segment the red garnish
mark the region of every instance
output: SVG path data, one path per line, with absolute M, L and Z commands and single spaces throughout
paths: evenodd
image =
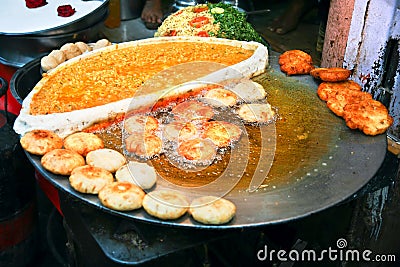
M 198 32 L 197 36 L 202 37 L 209 37 L 209 35 L 207 31 L 201 31 L 199 32 Z
M 174 14 L 175 16 L 179 15 L 183 13 L 183 10 L 181 10 L 179 11 Z
M 26 7 L 31 8 L 35 8 L 43 6 L 47 4 L 46 0 L 25 0 L 26 6 Z
M 58 16 L 64 17 L 68 17 L 73 15 L 76 12 L 74 8 L 73 9 L 71 5 L 62 5 L 57 8 Z
M 209 24 L 209 20 L 208 18 L 204 16 L 199 16 L 201 17 L 197 17 L 193 19 L 189 22 L 190 26 L 197 28 L 201 28 L 200 27 L 207 24 L 208 22 Z
M 168 36 L 176 36 L 177 35 L 177 31 L 175 30 L 171 30 L 165 35 Z
M 193 9 L 194 14 L 195 13 L 198 13 L 208 10 L 208 7 L 197 7 Z

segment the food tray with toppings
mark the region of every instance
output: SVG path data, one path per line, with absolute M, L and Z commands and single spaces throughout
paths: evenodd
M 279 223 L 303 217 L 339 203 L 352 196 L 371 179 L 383 161 L 386 151 L 386 135 L 379 135 L 372 137 L 346 127 L 342 120 L 329 111 L 316 93 L 318 85 L 311 76 L 287 77 L 279 71 L 277 54 L 271 54 L 270 59 L 271 65 L 266 72 L 254 78 L 266 90 L 268 102 L 277 110 L 279 117 L 276 122 L 277 143 L 273 165 L 265 180 L 257 190 L 250 192 L 248 186 L 258 162 L 257 146 L 260 142 L 260 137 L 251 125 L 245 127 L 250 141 L 250 154 L 247 167 L 243 172 L 235 173 L 241 180 L 223 198 L 228 200 L 236 206 L 236 214 L 229 222 L 219 225 L 198 222 L 188 213 L 176 219 L 161 219 L 149 214 L 143 208 L 130 211 L 118 211 L 105 207 L 96 195 L 92 195 L 80 193 L 72 188 L 66 176 L 53 174 L 44 169 L 41 164 L 41 157 L 29 154 L 29 158 L 38 170 L 58 188 L 65 191 L 86 203 L 105 211 L 128 219 L 137 220 L 172 226 L 203 228 L 231 228 Z M 215 169 L 196 172 L 178 171 L 173 168 L 163 172 L 161 168 L 165 162 L 162 158 L 154 158 L 151 163 L 161 175 L 169 178 L 167 182 L 199 188 L 201 193 L 201 181 L 212 175 Z M 239 163 L 242 159 L 231 154 L 232 162 Z M 221 160 L 212 166 L 217 168 L 227 161 Z M 152 190 L 157 191 L 157 183 Z M 105 137 L 104 133 L 99 135 Z

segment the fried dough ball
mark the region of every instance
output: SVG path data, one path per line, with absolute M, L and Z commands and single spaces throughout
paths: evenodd
M 260 100 L 265 99 L 266 95 L 267 95 L 265 90 L 263 86 L 260 84 L 256 82 L 249 80 L 238 83 L 233 89 L 231 90 L 237 94 L 244 102 L 249 103 Z
M 235 216 L 236 210 L 236 206 L 230 201 L 225 199 L 212 196 L 205 196 L 194 199 L 191 203 L 189 210 L 190 213 L 195 220 L 204 224 L 211 224 L 215 225 L 224 224 L 228 222 Z
M 151 116 L 143 115 L 135 115 L 125 119 L 124 124 L 124 129 L 130 134 L 137 132 L 144 132 L 148 134 L 154 133 L 158 128 L 159 122 L 158 124 L 158 120 Z
M 172 110 L 172 112 L 177 119 L 180 120 L 184 121 L 203 120 L 207 120 L 211 119 L 214 115 L 214 113 L 213 109 L 209 106 L 205 104 L 198 101 L 192 100 L 188 101 L 186 101 L 179 104 L 175 106 Z
M 49 171 L 55 174 L 66 175 L 70 175 L 72 171 L 76 168 L 80 166 L 85 166 L 85 159 L 81 155 L 74 151 L 66 149 L 55 149 L 50 151 L 43 155 L 41 159 L 41 163 L 44 168 Z
M 159 137 L 155 135 L 151 135 L 140 133 L 133 133 L 125 139 L 125 146 L 127 151 L 134 154 L 139 157 L 144 158 L 151 158 L 156 155 L 160 154 L 162 149 L 162 141 Z
M 369 93 L 360 91 L 348 90 L 344 91 L 340 91 L 335 94 L 335 96 L 330 97 L 327 102 L 327 105 L 330 110 L 338 116 L 343 116 L 344 112 L 344 108 L 346 105 L 355 103 L 370 99 L 372 99 L 372 97 Z
M 210 90 L 204 95 L 204 98 L 203 98 L 205 102 L 217 107 L 222 107 L 226 106 L 226 107 L 235 105 L 238 99 L 237 95 L 233 92 L 229 90 L 221 88 L 218 88 Z
M 352 129 L 358 129 L 362 131 L 367 135 L 376 135 L 384 133 L 393 123 L 393 119 L 388 113 L 387 108 L 380 102 L 372 99 L 368 99 L 363 101 L 354 103 L 347 104 L 344 108 L 344 118 L 348 127 Z
M 48 71 L 57 67 L 59 64 L 55 58 L 51 56 L 48 55 L 41 58 L 41 67 L 43 71 Z
M 72 43 L 65 43 L 60 49 L 65 55 L 67 60 L 71 59 L 78 56 L 82 54 L 82 53 L 78 46 Z
M 318 87 L 317 93 L 320 99 L 326 101 L 331 97 L 335 96 L 337 92 L 342 91 L 350 90 L 357 91 L 361 91 L 361 86 L 357 83 L 351 80 L 346 80 L 348 81 L 336 82 L 322 82 Z
M 173 121 L 165 126 L 163 130 L 163 137 L 165 140 L 174 141 L 178 141 L 187 140 L 191 138 L 197 134 L 197 130 L 194 124 L 190 122 Z
M 69 178 L 69 181 L 72 188 L 81 193 L 96 194 L 105 186 L 112 183 L 114 179 L 112 173 L 102 168 L 88 165 L 84 165 L 73 169 Z
M 75 151 L 84 156 L 85 156 L 91 151 L 99 149 L 104 148 L 104 143 L 102 139 L 96 135 L 92 133 L 82 132 L 79 132 L 71 134 L 64 139 L 64 147 L 71 150 Z
M 81 42 L 77 42 L 74 44 L 78 47 L 82 54 L 86 52 L 92 51 L 91 50 L 91 49 L 89 45 L 85 43 L 80 41 Z
M 152 191 L 144 196 L 142 204 L 145 211 L 152 216 L 162 219 L 169 220 L 176 219 L 182 216 L 188 211 L 189 203 L 184 195 L 178 192 L 170 190 L 158 190 L 156 191 Z
M 98 196 L 102 204 L 107 207 L 114 210 L 123 211 L 129 211 L 137 209 L 142 207 L 142 202 L 145 195 L 144 191 L 136 185 L 128 182 L 114 182 L 103 187 L 99 192 Z
M 212 162 L 215 158 L 217 151 L 216 147 L 212 141 L 207 139 L 195 138 L 196 139 L 187 140 L 180 143 L 178 149 L 178 153 L 182 156 L 188 160 L 191 160 L 199 162 L 203 162 L 207 163 Z
M 111 42 L 109 40 L 105 39 L 101 39 L 99 40 L 94 44 L 93 49 L 94 50 L 99 49 L 104 47 L 112 45 L 111 44 Z
M 279 59 L 280 69 L 288 75 L 292 75 L 309 74 L 312 69 L 314 68 L 311 56 L 305 52 L 304 52 L 300 50 L 289 50 L 280 55 Z
M 350 76 L 351 75 L 351 71 L 343 68 L 333 67 L 331 68 L 316 68 L 310 71 L 310 75 L 317 79 L 319 79 L 326 82 L 336 82 L 343 81 L 347 80 Z
M 272 109 L 271 105 L 267 103 L 263 104 L 254 103 L 254 104 L 242 104 L 237 112 L 240 117 L 245 121 L 251 123 L 267 123 L 271 122 L 274 118 L 276 114 L 274 110 Z
M 99 167 L 104 169 L 112 173 L 116 172 L 119 168 L 125 164 L 126 164 L 126 160 L 124 156 L 119 152 L 115 150 L 106 148 L 101 148 L 103 149 L 99 149 L 91 151 L 87 154 L 86 159 L 87 164 L 93 166 Z
M 48 56 L 53 57 L 56 61 L 59 65 L 60 64 L 66 61 L 66 57 L 64 53 L 60 50 L 52 50 L 52 52 L 50 52 Z
M 39 155 L 43 155 L 52 150 L 62 148 L 63 144 L 63 139 L 56 134 L 52 131 L 48 130 L 37 129 L 26 133 L 20 140 L 20 143 L 23 149 L 27 151 L 32 154 Z
M 242 131 L 239 126 L 228 122 L 222 121 L 211 121 L 205 123 L 203 132 L 202 137 L 206 139 L 210 139 L 214 144 L 220 148 L 228 146 L 234 142 L 238 141 L 241 137 Z

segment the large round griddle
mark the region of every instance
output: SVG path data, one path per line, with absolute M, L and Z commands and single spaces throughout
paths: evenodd
M 293 172 L 293 176 L 302 175 L 294 178 L 295 181 L 275 188 L 261 188 L 251 193 L 247 191 L 234 192 L 225 196 L 236 204 L 237 214 L 231 222 L 225 225 L 204 225 L 196 222 L 187 214 L 178 220 L 164 221 L 150 216 L 142 209 L 130 212 L 119 212 L 103 207 L 95 195 L 82 194 L 75 191 L 71 188 L 67 177 L 52 174 L 43 169 L 40 163 L 40 156 L 27 155 L 34 166 L 40 173 L 60 190 L 64 191 L 79 200 L 98 209 L 127 219 L 152 223 L 169 226 L 196 228 L 214 228 L 223 229 L 267 225 L 285 222 L 304 217 L 340 203 L 356 195 L 358 191 L 372 179 L 384 160 L 387 146 L 386 135 L 367 136 L 360 132 L 348 129 L 341 118 L 337 118 L 332 113 L 332 119 L 327 121 L 318 127 L 328 130 L 332 129 L 332 139 L 326 152 L 300 173 Z M 267 71 L 275 72 L 277 79 L 287 80 L 307 87 L 310 91 L 315 92 L 319 84 L 310 76 L 287 77 L 279 71 L 277 62 L 278 54 L 272 53 L 270 59 L 271 68 Z M 327 136 L 321 135 L 321 140 Z

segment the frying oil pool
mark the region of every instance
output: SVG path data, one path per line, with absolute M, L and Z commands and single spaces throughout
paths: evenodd
M 337 129 L 328 125 L 334 125 L 337 119 L 326 107 L 324 103 L 317 98 L 316 89 L 288 77 L 274 75 L 274 73 L 268 72 L 253 79 L 262 84 L 267 93 L 267 100 L 277 111 L 279 116 L 276 122 L 276 149 L 273 164 L 261 187 L 265 190 L 278 188 L 296 182 L 304 177 L 311 171 L 315 171 L 315 165 L 322 157 L 327 155 L 334 141 L 337 137 Z M 164 154 L 151 160 L 151 163 L 162 177 L 173 184 L 185 187 L 196 187 L 206 185 L 219 178 L 230 164 L 239 164 L 248 161 L 244 170 L 229 176 L 236 176 L 238 182 L 233 191 L 239 192 L 247 189 L 257 167 L 262 146 L 260 128 L 256 126 L 246 126 L 246 130 L 250 149 L 248 154 L 232 149 L 228 149 L 212 164 L 205 168 L 193 170 L 179 168 L 172 164 Z M 106 146 L 122 151 L 120 127 L 110 127 L 104 131 L 98 132 L 105 141 Z M 259 172 L 264 172 L 262 167 Z

